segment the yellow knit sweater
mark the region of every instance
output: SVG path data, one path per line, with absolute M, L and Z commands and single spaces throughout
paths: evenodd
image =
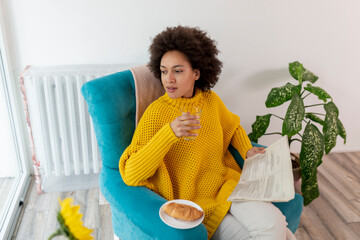
M 232 156 L 228 149 L 230 143 L 236 148 L 244 159 L 247 151 L 251 148 L 251 143 L 240 123 L 239 117 L 229 111 L 218 96 L 212 91 L 203 92 L 197 89 L 193 98 L 170 99 L 166 93 L 150 105 L 143 115 L 136 129 L 131 143 L 124 152 L 120 159 L 119 166 L 120 172 L 125 183 L 131 186 L 146 186 L 168 200 L 177 199 L 187 199 L 199 204 L 205 211 L 204 223 L 208 232 L 208 238 L 210 239 L 230 207 L 231 203 L 226 200 L 236 185 L 240 177 L 241 170 Z M 192 105 L 202 108 L 200 129 L 196 140 L 189 141 L 176 137 L 169 124 L 177 117 L 181 115 L 180 106 Z

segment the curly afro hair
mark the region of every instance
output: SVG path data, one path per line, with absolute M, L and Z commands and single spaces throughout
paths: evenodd
M 216 42 L 208 37 L 206 32 L 203 31 L 198 28 L 179 26 L 174 27 L 169 27 L 164 31 L 155 36 L 151 45 L 149 48 L 150 58 L 150 62 L 148 63 L 148 67 L 155 77 L 161 80 L 160 62 L 164 54 L 169 51 L 176 50 L 182 52 L 187 58 L 193 69 L 200 69 L 200 78 L 195 83 L 195 87 L 196 87 L 204 91 L 208 90 L 215 86 L 221 72 L 222 66 L 222 62 L 217 58 L 218 50 L 216 46 Z

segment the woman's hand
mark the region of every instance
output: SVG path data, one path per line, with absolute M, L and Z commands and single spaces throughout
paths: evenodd
M 252 157 L 253 156 L 257 154 L 257 153 L 261 153 L 262 154 L 266 152 L 266 149 L 263 147 L 254 147 L 250 149 L 249 149 L 246 154 L 246 158 Z
M 199 129 L 202 127 L 198 124 L 200 124 L 199 117 L 195 115 L 191 115 L 188 113 L 186 113 L 176 118 L 175 119 L 174 121 L 170 123 L 170 126 L 174 133 L 178 138 L 188 136 L 196 136 L 199 134 L 189 132 L 189 131 Z

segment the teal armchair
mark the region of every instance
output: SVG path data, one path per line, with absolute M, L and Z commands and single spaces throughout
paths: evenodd
M 160 82 L 152 76 L 146 66 L 139 66 L 124 71 L 101 77 L 85 83 L 82 87 L 81 91 L 87 103 L 97 139 L 102 162 L 102 166 L 99 178 L 99 186 L 102 193 L 110 205 L 113 230 L 115 235 L 123 240 L 132 239 L 181 239 L 185 240 L 192 239 L 200 240 L 207 239 L 207 231 L 203 224 L 191 229 L 182 230 L 173 228 L 163 223 L 159 216 L 159 209 L 166 200 L 145 187 L 134 187 L 128 186 L 124 183 L 120 174 L 118 165 L 120 157 L 125 149 L 130 143 L 138 120 L 149 103 L 164 93 Z M 302 197 L 296 194 L 294 199 L 286 203 L 276 203 L 287 219 L 289 230 L 295 232 L 299 224 L 303 203 Z M 230 146 L 230 150 L 241 167 L 243 160 L 235 148 Z M 143 99 L 142 91 L 155 91 L 150 99 Z

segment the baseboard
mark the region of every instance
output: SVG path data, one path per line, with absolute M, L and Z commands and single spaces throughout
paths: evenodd
M 99 186 L 98 183 L 99 174 L 97 174 L 91 173 L 93 174 L 72 175 L 68 176 L 54 177 L 50 177 L 42 176 L 42 183 L 41 188 L 42 192 L 50 193 L 51 192 L 64 192 L 80 190 L 85 190 L 95 188 Z

